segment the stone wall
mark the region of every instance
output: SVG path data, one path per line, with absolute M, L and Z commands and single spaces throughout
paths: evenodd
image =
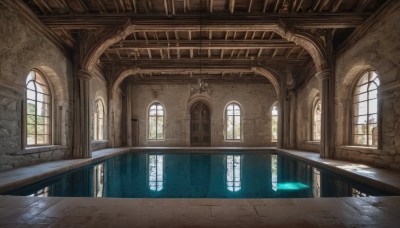
M 170 84 L 148 85 L 131 85 L 132 112 L 132 118 L 139 120 L 139 146 L 190 146 L 190 107 L 197 101 L 201 100 L 210 105 L 211 113 L 211 146 L 275 146 L 276 143 L 271 143 L 271 108 L 277 97 L 273 86 L 269 84 L 210 84 L 208 93 L 190 95 L 191 87 L 197 87 L 197 84 Z M 231 142 L 224 140 L 224 112 L 226 105 L 233 101 L 239 103 L 243 110 L 243 140 L 240 142 Z M 165 140 L 159 141 L 155 141 L 147 140 L 147 123 L 146 118 L 149 105 L 156 101 L 164 105 L 166 113 L 166 119 L 164 124 L 165 130 Z
M 399 73 L 400 57 L 400 44 L 399 40 L 400 34 L 400 1 L 394 4 L 385 15 L 379 18 L 379 22 L 374 24 L 364 37 L 358 41 L 336 59 L 336 80 L 335 85 L 336 89 L 335 93 L 336 113 L 336 147 L 335 158 L 367 163 L 376 166 L 400 170 L 400 125 L 399 121 L 400 117 L 400 77 Z M 351 146 L 351 138 L 350 121 L 351 94 L 354 87 L 354 83 L 360 74 L 371 69 L 377 71 L 381 84 L 379 90 L 379 111 L 381 115 L 380 144 L 379 148 L 370 148 Z
M 315 152 L 319 152 L 320 148 L 319 141 L 312 141 L 312 123 L 313 103 L 319 95 L 319 82 L 314 76 L 307 84 L 298 91 L 297 115 L 297 122 L 301 123 L 301 127 L 297 127 L 297 149 Z
M 72 90 L 72 68 L 70 62 L 55 45 L 34 29 L 18 15 L 7 8 L 0 4 L 0 107 L 0 170 L 32 164 L 41 161 L 60 159 L 66 156 L 69 156 L 70 150 L 67 146 L 72 144 L 71 132 L 72 128 L 70 121 L 72 113 L 70 111 L 70 105 Z M 42 156 L 40 151 L 33 151 L 26 150 L 23 133 L 24 126 L 23 121 L 25 118 L 23 111 L 25 96 L 26 77 L 32 69 L 36 69 L 43 73 L 48 80 L 50 85 L 53 98 L 53 116 L 56 127 L 53 130 L 54 134 L 53 139 L 54 143 L 63 145 L 62 149 L 59 147 L 51 147 L 47 148 L 47 152 L 54 151 Z

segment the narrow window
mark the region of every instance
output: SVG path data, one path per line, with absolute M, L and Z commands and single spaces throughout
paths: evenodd
M 27 137 L 26 141 L 28 146 L 34 146 L 47 145 L 51 144 L 51 122 L 52 124 L 51 116 L 52 112 L 51 105 L 52 100 L 49 86 L 44 76 L 39 73 L 35 71 L 31 71 L 28 75 L 26 82 L 27 89 L 26 106 L 26 127 Z
M 227 106 L 226 111 L 226 138 L 228 140 L 240 140 L 241 138 L 241 112 L 240 108 L 238 104 L 232 103 Z
M 148 118 L 149 127 L 148 125 L 149 133 L 148 138 L 151 140 L 159 140 L 164 139 L 164 110 L 163 106 L 159 103 L 154 103 L 154 104 L 150 106 L 149 111 Z
M 278 109 L 276 104 L 272 106 L 271 113 L 271 131 L 272 135 L 271 140 L 273 142 L 277 142 L 278 138 Z
M 316 141 L 320 141 L 321 135 L 321 101 L 317 98 L 315 102 L 314 103 L 312 117 L 313 124 L 312 127 L 312 140 Z
M 378 145 L 378 101 L 377 97 L 378 93 L 378 89 L 380 82 L 377 73 L 374 71 L 370 71 L 363 74 L 359 79 L 353 93 L 353 142 L 355 145 L 376 146 Z
M 96 110 L 94 116 L 94 139 L 97 140 L 103 140 L 104 130 L 104 106 L 102 101 L 101 100 L 97 100 L 96 103 Z

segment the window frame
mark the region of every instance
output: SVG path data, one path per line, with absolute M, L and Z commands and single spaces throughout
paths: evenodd
M 104 140 L 104 135 L 105 123 L 104 125 L 105 117 L 105 106 L 103 101 L 101 100 L 103 99 L 98 98 L 95 102 L 95 106 L 96 108 L 94 114 L 94 123 L 93 130 L 94 130 L 93 134 L 93 138 L 95 141 L 99 141 Z M 98 108 L 98 104 L 101 104 L 102 110 L 102 118 L 100 118 L 99 117 L 99 113 L 100 115 Z M 100 133 L 99 128 L 100 130 L 99 122 L 100 124 L 100 119 L 101 119 L 102 123 L 102 127 L 101 132 L 103 134 L 98 134 Z M 99 137 L 100 136 L 102 137 Z
M 278 102 L 274 102 L 270 109 L 271 121 L 271 126 L 270 130 L 271 134 L 271 142 L 273 143 L 277 143 L 278 141 L 279 133 L 278 128 L 279 130 L 279 111 L 280 111 L 279 107 Z M 276 135 L 276 140 L 273 136 L 273 118 L 276 117 L 277 121 L 276 120 L 277 124 Z M 276 107 L 277 114 L 275 115 L 273 115 L 274 107 Z
M 25 98 L 24 125 L 24 129 L 25 133 L 24 137 L 25 147 L 27 148 L 47 146 L 53 145 L 53 111 L 54 105 L 53 98 L 53 94 L 51 86 L 45 74 L 36 69 L 32 69 L 26 77 L 26 82 L 25 86 L 26 90 Z M 48 134 L 41 134 L 39 135 L 45 136 L 47 135 L 48 139 L 48 143 L 38 143 L 38 132 L 37 134 L 38 125 L 46 126 L 48 127 L 43 127 L 45 132 L 48 131 Z M 44 105 L 48 105 L 48 116 L 37 115 L 37 102 L 43 103 Z M 29 125 L 33 125 L 35 130 L 34 136 L 35 142 L 34 144 L 28 144 L 28 137 L 33 135 L 29 134 L 28 127 Z M 34 109 L 35 114 L 29 114 L 28 105 L 28 101 L 34 101 L 35 105 L 35 111 Z M 42 94 L 49 97 L 48 102 L 49 103 L 38 101 L 38 94 Z M 38 124 L 38 117 L 48 118 L 48 124 Z M 43 92 L 38 91 L 36 83 L 37 83 L 44 87 L 48 90 L 48 94 Z M 28 124 L 28 116 L 35 116 L 35 124 Z M 35 93 L 35 99 L 28 98 L 28 94 L 30 90 Z M 36 90 L 29 89 L 27 85 L 32 81 Z M 28 81 L 28 77 L 29 77 L 31 73 L 34 73 L 34 78 Z M 43 83 L 38 82 L 37 79 L 38 75 L 42 79 Z
M 311 113 L 311 141 L 320 141 L 321 139 L 321 125 L 322 105 L 321 98 L 320 100 L 319 96 L 316 96 L 313 102 Z M 316 116 L 315 114 L 318 103 L 320 106 L 320 112 L 319 125 L 319 132 L 320 136 L 318 140 L 316 137 L 316 133 L 315 135 L 316 127 Z
M 379 88 L 381 83 L 378 72 L 373 69 L 363 71 L 363 72 L 359 74 L 354 83 L 350 96 L 350 102 L 351 106 L 350 111 L 350 123 L 349 127 L 350 131 L 350 145 L 364 147 L 376 148 L 380 148 L 381 143 L 380 136 L 381 129 L 380 118 L 381 112 L 380 114 L 379 101 Z M 363 124 L 357 124 L 355 119 L 362 116 L 367 116 L 367 123 L 365 124 L 367 127 L 366 134 L 357 134 L 355 131 L 355 125 L 365 125 Z M 369 133 L 370 124 L 371 125 L 369 115 L 376 115 L 376 145 L 370 144 L 369 140 L 369 136 L 374 137 L 373 133 Z M 358 115 L 355 114 L 356 105 L 361 103 L 366 101 L 366 114 Z M 356 135 L 366 135 L 366 144 L 360 144 L 355 142 Z M 371 113 L 369 109 L 370 109 L 370 101 L 374 100 L 376 99 L 376 113 Z M 367 98 L 366 100 L 358 101 L 356 103 L 356 96 L 363 95 L 361 94 L 366 94 Z M 356 95 L 356 90 L 361 87 L 367 85 L 367 88 L 365 92 L 357 93 Z M 376 90 L 376 98 L 371 99 L 369 96 L 369 92 Z M 376 84 L 376 89 L 369 90 L 372 83 Z M 361 84 L 359 83 L 367 76 L 367 81 Z M 372 81 L 371 79 L 374 72 L 376 76 Z M 377 79 L 378 84 L 375 83 L 376 79 Z
M 147 110 L 147 140 L 152 141 L 161 141 L 165 140 L 165 123 L 166 111 L 164 105 L 160 102 L 156 101 L 151 103 Z M 162 131 L 161 138 L 158 138 L 158 123 L 157 125 L 160 116 L 158 114 L 158 106 L 162 107 L 163 113 L 162 117 L 161 115 L 162 121 Z M 151 127 L 150 125 L 151 123 L 150 118 L 154 116 L 155 118 L 156 116 L 155 121 L 156 126 L 155 124 L 156 129 L 155 138 L 151 138 L 150 135 L 151 131 Z M 156 106 L 156 112 L 155 116 L 150 114 L 151 108 L 154 106 Z
M 225 134 L 225 141 L 227 141 L 238 142 L 243 141 L 243 110 L 241 106 L 238 102 L 232 101 L 234 102 L 229 102 L 226 106 L 224 112 L 224 119 L 225 119 L 224 123 L 225 127 L 224 126 Z M 233 117 L 233 121 L 232 128 L 233 129 L 232 138 L 228 138 L 228 115 L 228 108 L 232 105 L 233 107 L 233 115 L 229 115 Z M 239 131 L 239 138 L 237 139 L 235 139 L 235 117 L 236 117 L 239 116 L 240 122 Z M 240 115 L 235 115 L 235 107 L 236 105 L 239 109 L 239 114 Z

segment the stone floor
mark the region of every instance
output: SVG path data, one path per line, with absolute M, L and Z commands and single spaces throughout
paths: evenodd
M 264 227 L 268 226 L 291 227 L 400 227 L 400 197 L 336 198 L 297 199 L 130 199 L 108 198 L 71 198 L 51 197 L 47 198 L 8 196 L 0 196 L 0 227 Z M 378 169 L 353 163 L 319 158 L 318 154 L 286 150 L 281 152 L 329 169 L 341 172 L 358 179 L 383 186 L 389 189 L 400 191 L 400 173 Z M 27 183 L 100 159 L 124 152 L 129 148 L 107 149 L 94 153 L 92 159 L 71 160 L 51 162 L 4 172 L 0 172 L 0 191 Z

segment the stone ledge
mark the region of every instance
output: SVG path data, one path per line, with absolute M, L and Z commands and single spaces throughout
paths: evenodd
M 340 146 L 336 148 L 339 149 L 350 150 L 363 152 L 370 153 L 377 153 L 381 151 L 382 150 L 380 150 L 376 147 L 359 146 L 347 145 L 343 146 Z
M 320 141 L 304 141 L 305 144 L 318 145 L 320 145 Z
M 67 147 L 62 145 L 49 145 L 47 146 L 42 146 L 32 147 L 26 148 L 26 149 L 21 151 L 18 155 L 29 154 L 45 152 L 58 150 L 67 149 Z

